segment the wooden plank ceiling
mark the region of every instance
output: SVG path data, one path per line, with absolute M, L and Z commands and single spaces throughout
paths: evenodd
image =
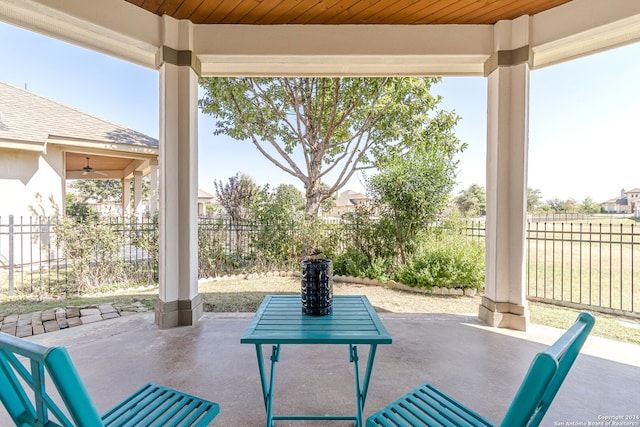
M 166 14 L 178 19 L 187 19 L 196 24 L 237 24 L 260 25 L 299 24 L 323 24 L 327 25 L 358 24 L 414 25 L 421 24 L 494 24 L 501 20 L 511 20 L 523 15 L 533 15 L 566 3 L 571 0 L 125 0 L 158 15 Z

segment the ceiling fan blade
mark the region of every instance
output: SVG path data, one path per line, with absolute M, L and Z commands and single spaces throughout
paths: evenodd
M 108 176 L 108 174 L 104 172 L 100 171 L 93 171 L 96 175 L 107 176 Z

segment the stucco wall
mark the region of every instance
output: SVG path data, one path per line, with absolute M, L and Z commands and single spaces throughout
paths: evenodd
M 51 239 L 50 226 L 38 227 L 38 216 L 55 216 L 62 213 L 64 208 L 64 164 L 62 151 L 55 147 L 49 146 L 48 152 L 0 150 L 0 266 L 8 268 L 11 258 L 16 269 L 23 265 L 38 262 L 51 258 L 49 244 Z M 9 215 L 13 215 L 13 228 L 9 227 Z M 13 247 L 13 254 L 9 253 L 9 247 Z M 7 274 L 3 269 L 0 274 Z
M 63 153 L 57 148 L 49 146 L 47 153 L 20 151 L 0 150 L 0 192 L 2 201 L 0 205 L 0 217 L 5 218 L 11 215 L 15 217 L 42 216 L 49 216 L 62 214 L 64 206 L 64 180 Z

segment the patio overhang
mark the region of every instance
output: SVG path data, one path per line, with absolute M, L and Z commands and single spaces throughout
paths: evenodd
M 528 320 L 524 275 L 529 89 L 529 71 L 640 40 L 640 2 L 621 0 L 584 0 L 540 2 L 515 1 L 473 2 L 435 1 L 429 8 L 419 2 L 385 1 L 369 12 L 353 0 L 340 7 L 302 10 L 294 0 L 280 2 L 281 7 L 268 10 L 248 1 L 206 2 L 147 2 L 115 0 L 96 2 L 43 0 L 0 0 L 0 20 L 155 69 L 160 72 L 160 217 L 160 291 L 156 322 L 163 327 L 196 323 L 203 310 L 197 292 L 197 79 L 201 76 L 263 76 L 286 75 L 311 76 L 468 75 L 488 78 L 487 130 L 487 268 L 485 300 L 478 313 L 488 324 L 526 330 Z

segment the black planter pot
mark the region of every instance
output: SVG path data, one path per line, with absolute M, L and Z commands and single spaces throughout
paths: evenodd
M 333 284 L 333 278 L 332 261 L 327 259 L 316 259 L 312 260 L 305 260 L 301 262 L 302 269 L 301 292 L 302 312 L 307 315 L 318 316 L 331 314 L 332 310 Z

